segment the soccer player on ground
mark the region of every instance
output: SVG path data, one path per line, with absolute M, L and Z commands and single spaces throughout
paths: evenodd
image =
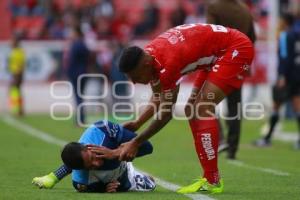
M 9 99 L 10 109 L 12 113 L 20 116 L 23 115 L 23 101 L 22 96 L 21 87 L 23 80 L 23 75 L 24 69 L 26 62 L 26 57 L 24 51 L 20 46 L 20 39 L 17 35 L 12 38 L 12 48 L 11 52 L 9 56 L 9 72 L 10 72 L 12 76 L 12 80 L 10 85 L 9 94 Z
M 72 179 L 74 188 L 80 192 L 107 192 L 130 191 L 151 191 L 155 189 L 155 183 L 152 177 L 141 173 L 135 170 L 131 162 L 121 161 L 118 160 L 120 152 L 119 144 L 129 141 L 137 135 L 119 125 L 103 120 L 95 123 L 85 130 L 78 142 L 73 142 L 66 145 L 61 154 L 64 164 L 54 172 L 42 177 L 35 177 L 32 182 L 35 185 L 41 188 L 45 188 L 50 189 L 62 179 L 69 174 L 72 173 Z M 150 142 L 146 141 L 139 147 L 137 156 L 143 156 L 152 153 L 153 148 Z M 98 151 L 105 152 L 107 158 L 104 158 Z
M 293 30 L 294 18 L 291 14 L 282 14 L 280 21 L 280 29 L 282 30 L 279 37 L 278 62 L 278 76 L 276 84 L 273 89 L 273 112 L 271 115 L 269 124 L 271 124 L 266 136 L 254 142 L 254 145 L 261 147 L 266 147 L 271 146 L 271 140 L 275 126 L 279 120 L 279 110 L 282 104 L 288 100 L 292 100 L 293 105 L 298 125 L 299 133 L 299 138 L 295 145 L 296 149 L 300 150 L 300 64 L 299 60 L 300 52 L 300 40 L 299 31 Z
M 213 193 L 221 193 L 224 186 L 219 174 L 217 158 L 218 140 L 218 124 L 214 114 L 216 105 L 220 102 L 228 95 L 241 87 L 244 79 L 248 74 L 250 65 L 252 61 L 254 52 L 252 43 L 246 35 L 234 29 L 226 28 L 220 25 L 206 24 L 186 24 L 171 29 L 161 34 L 151 42 L 143 49 L 136 46 L 129 47 L 125 49 L 120 59 L 119 67 L 121 71 L 125 73 L 133 83 L 151 84 L 153 93 L 150 103 L 136 121 L 129 122 L 123 125 L 128 129 L 134 131 L 138 129 L 149 119 L 155 114 L 155 116 L 151 124 L 136 137 L 121 146 L 120 160 L 130 160 L 134 158 L 138 151 L 138 147 L 162 129 L 172 118 L 172 109 L 176 101 L 178 94 L 180 82 L 184 75 L 196 70 L 199 70 L 198 76 L 194 82 L 194 86 L 192 92 L 185 110 L 194 137 L 195 147 L 204 172 L 203 178 L 191 185 L 178 190 L 179 193 L 191 193 L 204 190 Z

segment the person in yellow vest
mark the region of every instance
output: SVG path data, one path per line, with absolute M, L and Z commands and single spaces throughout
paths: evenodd
M 26 60 L 26 58 L 24 50 L 19 46 L 20 42 L 20 38 L 16 37 L 12 37 L 12 49 L 9 56 L 8 63 L 9 72 L 11 73 L 11 77 L 12 77 L 9 90 L 9 103 L 10 111 L 14 114 L 21 116 L 23 115 L 23 106 L 22 100 L 21 87 L 23 80 L 23 74 L 25 66 Z

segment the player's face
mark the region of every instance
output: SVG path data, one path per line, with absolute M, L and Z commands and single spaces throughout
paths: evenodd
M 103 159 L 98 158 L 96 157 L 96 153 L 95 153 L 90 150 L 86 149 L 87 150 L 82 151 L 82 157 L 84 161 L 85 168 L 88 169 L 96 169 L 102 166 L 104 162 Z
M 152 57 L 146 54 L 142 59 L 139 64 L 135 69 L 131 71 L 126 74 L 130 80 L 134 83 L 147 84 L 153 79 L 153 72 L 154 70 L 153 65 L 153 61 Z

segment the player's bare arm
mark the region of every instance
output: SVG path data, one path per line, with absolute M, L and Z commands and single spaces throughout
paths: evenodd
M 152 117 L 157 110 L 160 104 L 161 91 L 161 87 L 159 81 L 159 80 L 155 81 L 154 81 L 151 83 L 152 95 L 147 106 L 146 107 L 142 112 L 139 117 L 135 121 L 131 121 L 124 124 L 123 126 L 128 129 L 132 131 L 136 131 L 137 130 Z
M 176 102 L 178 94 L 179 89 L 179 85 L 175 89 L 167 91 L 161 93 L 161 98 L 159 107 L 155 117 L 149 126 L 140 134 L 136 137 L 130 141 L 121 145 L 122 151 L 121 149 L 120 160 L 133 160 L 136 155 L 139 146 L 158 132 L 172 119 L 172 113 L 173 107 Z

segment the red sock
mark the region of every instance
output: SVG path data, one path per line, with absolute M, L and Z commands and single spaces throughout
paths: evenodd
M 195 147 L 197 152 L 198 157 L 202 166 L 204 173 L 203 177 L 207 179 L 209 183 L 214 184 L 219 182 L 218 162 L 217 157 L 217 152 L 219 140 L 218 124 L 216 119 L 207 119 L 201 120 L 196 119 L 196 120 L 189 120 L 190 125 L 194 138 Z

